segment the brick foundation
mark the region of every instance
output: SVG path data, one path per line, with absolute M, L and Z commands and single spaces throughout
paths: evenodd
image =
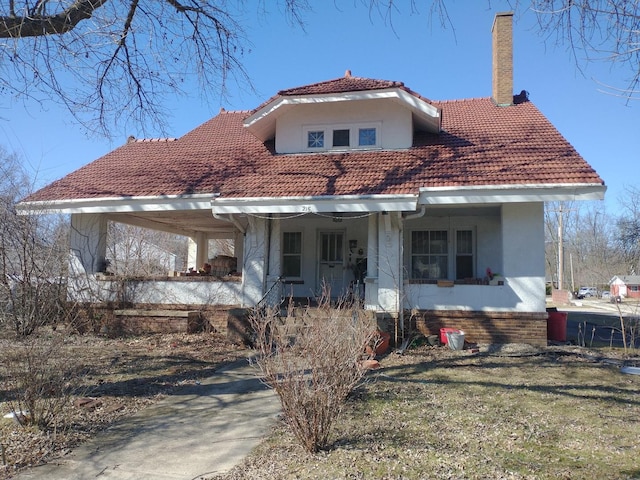
M 411 327 L 425 335 L 439 335 L 440 329 L 445 327 L 459 329 L 465 331 L 465 340 L 475 343 L 523 343 L 540 346 L 547 346 L 547 313 L 525 312 L 480 312 L 458 311 L 423 311 L 413 318 Z
M 192 333 L 204 330 L 227 334 L 227 323 L 229 310 L 237 307 L 222 305 L 183 305 L 161 304 L 141 304 L 129 305 L 124 309 L 117 306 L 105 304 L 87 304 L 76 306 L 78 313 L 75 327 L 82 332 L 94 331 L 111 335 L 149 333 Z

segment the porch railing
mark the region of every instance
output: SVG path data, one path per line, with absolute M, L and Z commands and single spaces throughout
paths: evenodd
M 262 308 L 269 307 L 274 308 L 278 307 L 282 304 L 283 296 L 283 288 L 284 286 L 283 277 L 278 277 L 266 292 L 257 304 L 257 308 Z

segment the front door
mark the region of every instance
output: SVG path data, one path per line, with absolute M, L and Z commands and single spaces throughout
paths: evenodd
M 330 290 L 330 297 L 335 298 L 344 295 L 345 291 L 344 248 L 344 236 L 343 232 L 337 231 L 325 231 L 320 233 L 319 246 L 320 246 L 319 257 L 319 280 L 318 284 L 320 289 L 325 284 Z

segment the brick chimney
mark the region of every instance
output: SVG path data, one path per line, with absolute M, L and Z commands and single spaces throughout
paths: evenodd
M 512 22 L 513 12 L 502 12 L 496 14 L 492 28 L 492 97 L 495 103 L 499 106 L 508 106 L 513 104 L 513 45 Z

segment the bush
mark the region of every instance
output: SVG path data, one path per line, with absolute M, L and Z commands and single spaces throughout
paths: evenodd
M 254 311 L 251 321 L 256 333 L 256 349 L 260 352 L 256 362 L 266 383 L 276 391 L 282 404 L 284 418 L 295 436 L 307 451 L 314 453 L 327 447 L 331 426 L 342 409 L 348 395 L 360 382 L 365 372 L 361 364 L 365 346 L 370 344 L 377 336 L 375 323 L 365 310 L 356 306 L 349 307 L 344 304 L 332 308 L 328 300 L 324 300 L 318 309 L 306 309 L 297 317 L 290 309 L 286 317 L 281 318 L 275 310 Z
M 78 379 L 78 368 L 70 356 L 61 354 L 64 349 L 60 348 L 63 338 L 59 335 L 44 339 L 33 336 L 23 338 L 20 346 L 12 348 L 2 348 L 0 355 L 0 373 L 3 380 L 3 389 L 9 393 L 7 403 L 21 426 L 33 425 L 43 430 L 57 424 L 69 403 L 74 384 Z

